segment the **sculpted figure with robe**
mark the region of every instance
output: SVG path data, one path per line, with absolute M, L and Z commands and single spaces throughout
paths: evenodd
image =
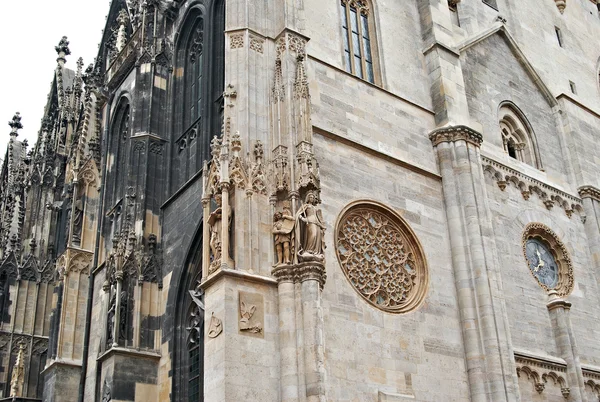
M 324 240 L 324 232 L 326 228 L 324 222 L 321 211 L 317 206 L 317 199 L 316 195 L 313 191 L 309 191 L 306 196 L 304 205 L 300 208 L 296 215 L 296 235 L 298 246 L 298 250 L 297 254 L 299 262 L 314 261 L 322 262 L 324 259 L 324 251 L 325 247 Z
M 214 272 L 216 268 L 216 264 L 219 264 L 221 260 L 223 251 L 222 248 L 222 236 L 224 235 L 222 232 L 222 221 L 223 217 L 222 204 L 222 198 L 221 194 L 216 194 L 214 197 L 217 207 L 210 215 L 208 220 L 208 224 L 210 228 L 210 248 L 212 256 L 211 270 Z M 228 213 L 228 229 L 231 224 L 231 207 Z M 228 233 L 224 234 L 228 236 Z

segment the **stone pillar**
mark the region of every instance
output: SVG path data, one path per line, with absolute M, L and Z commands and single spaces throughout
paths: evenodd
M 556 291 L 552 290 L 549 294 L 549 301 L 547 305 L 554 332 L 556 343 L 562 358 L 567 362 L 567 380 L 572 400 L 581 401 L 585 386 L 577 348 L 570 321 L 569 314 L 571 303 L 559 297 Z
M 202 198 L 203 214 L 203 244 L 202 267 L 202 280 L 206 279 L 208 276 L 210 261 L 210 227 L 208 221 L 210 214 L 210 196 Z
M 296 333 L 297 333 L 295 291 L 294 278 L 291 266 L 287 265 L 274 270 L 274 275 L 278 281 L 279 330 L 280 354 L 280 367 L 281 373 L 280 380 L 281 402 L 294 402 L 299 401 L 298 378 L 298 353 Z
M 447 0 L 419 0 L 419 10 L 421 23 L 424 34 L 425 48 L 424 52 L 430 80 L 430 88 L 435 116 L 435 122 L 438 127 L 462 124 L 469 124 L 469 114 L 462 69 L 460 61 L 460 55 L 454 47 L 453 26 Z
M 600 272 L 600 189 L 592 186 L 583 186 L 578 189 L 579 194 L 582 199 L 585 216 L 585 220 L 584 224 L 593 266 L 596 272 Z M 599 288 L 600 288 L 600 275 L 597 279 Z
M 324 327 L 322 305 L 322 291 L 326 278 L 325 267 L 323 263 L 316 261 L 312 262 L 303 262 L 292 265 L 278 265 L 273 270 L 273 275 L 278 279 L 279 313 L 279 329 L 281 361 L 281 401 L 296 401 L 323 402 L 327 401 L 325 384 L 326 376 L 324 361 Z
M 485 234 L 491 232 L 491 218 L 484 190 L 483 173 L 480 162 L 481 134 L 464 125 L 435 130 L 430 136 L 437 153 L 441 174 L 452 254 L 454 272 L 464 343 L 471 397 L 471 401 L 501 401 L 518 400 L 518 385 L 508 326 L 505 318 L 506 310 L 496 285 L 500 281 L 493 250 L 493 240 Z
M 323 318 L 321 290 L 325 280 L 325 268 L 323 264 L 317 263 L 302 263 L 298 268 L 300 275 L 302 294 L 302 310 L 303 316 L 305 368 L 306 398 L 307 402 L 326 402 L 325 378 L 323 331 Z

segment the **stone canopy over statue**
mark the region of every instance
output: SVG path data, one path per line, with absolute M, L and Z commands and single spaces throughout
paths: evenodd
M 317 208 L 318 200 L 314 191 L 309 191 L 306 196 L 305 202 L 293 218 L 288 206 L 284 205 L 283 212 L 277 212 L 274 217 L 273 233 L 277 258 L 276 266 L 290 264 L 296 262 L 300 263 L 305 262 L 323 262 L 325 245 L 324 242 L 324 232 L 326 228 L 324 222 L 321 210 Z

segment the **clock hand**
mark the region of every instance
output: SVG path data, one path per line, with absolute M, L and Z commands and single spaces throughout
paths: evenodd
M 540 254 L 539 249 L 536 248 L 536 252 L 538 257 L 538 267 L 544 267 L 545 264 Z

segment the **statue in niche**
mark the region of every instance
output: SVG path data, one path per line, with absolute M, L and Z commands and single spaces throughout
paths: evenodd
M 323 219 L 321 210 L 317 206 L 318 200 L 315 191 L 309 191 L 306 196 L 304 204 L 296 214 L 296 236 L 298 247 L 298 262 L 313 261 L 324 262 L 324 251 L 325 247 L 324 240 L 324 232 L 326 228 Z
M 128 300 L 128 293 L 124 290 L 122 290 L 120 295 L 119 322 L 119 339 L 125 341 L 127 340 L 127 326 Z
M 212 256 L 212 260 L 210 269 L 210 273 L 214 272 L 218 267 L 220 265 L 223 251 L 222 248 L 222 218 L 222 198 L 221 194 L 216 194 L 214 197 L 217 207 L 210 215 L 208 220 L 208 224 L 210 228 L 210 248 Z M 232 213 L 231 214 L 231 207 L 228 212 L 228 227 L 230 229 Z
M 81 241 L 81 237 L 83 220 L 83 203 L 82 199 L 78 199 L 74 204 L 73 225 L 73 235 L 72 239 L 75 244 L 80 245 Z
M 110 301 L 110 307 L 107 314 L 107 343 L 106 341 L 108 347 L 112 346 L 115 342 L 114 337 L 115 315 L 116 309 L 116 292 L 113 292 Z M 119 313 L 120 311 L 119 334 L 119 339 L 125 339 L 126 335 L 126 324 L 127 304 L 128 300 L 127 291 L 121 291 L 120 304 Z
M 115 316 L 116 306 L 116 293 L 113 292 L 110 301 L 110 307 L 107 314 L 107 341 L 106 343 L 109 348 L 113 344 L 114 338 L 113 339 L 114 331 Z
M 292 260 L 294 244 L 294 232 L 295 220 L 293 216 L 288 203 L 284 203 L 283 210 L 282 212 L 276 212 L 274 216 L 273 232 L 277 257 L 276 266 L 291 264 Z

